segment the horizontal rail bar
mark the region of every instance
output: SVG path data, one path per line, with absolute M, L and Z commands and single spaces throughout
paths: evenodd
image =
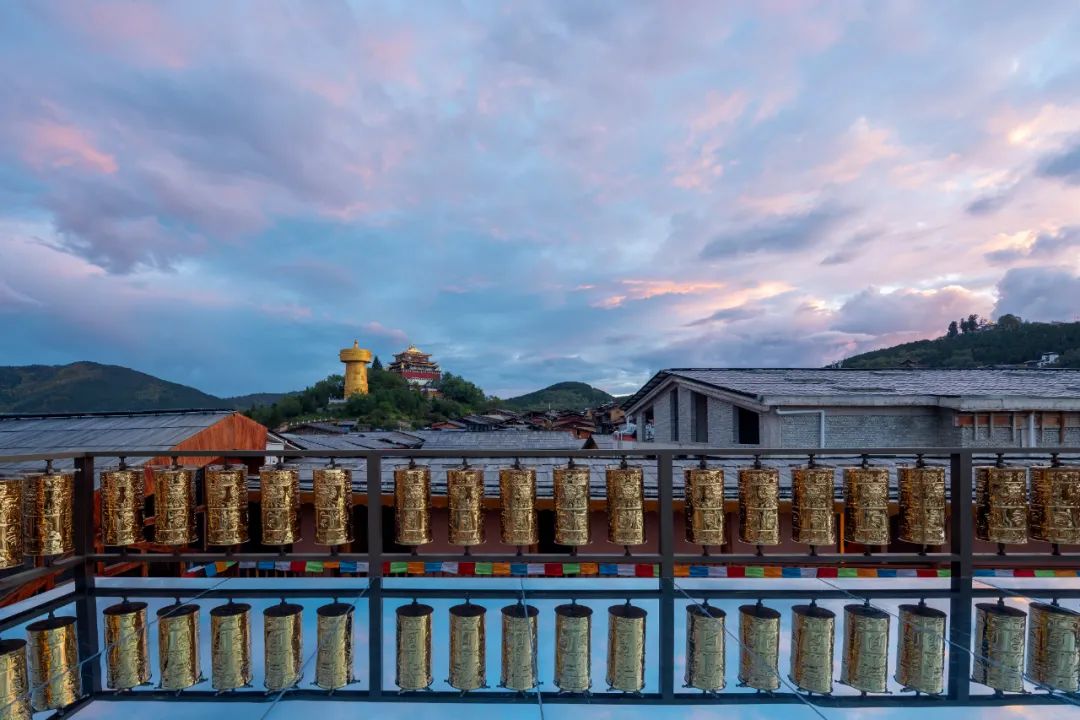
M 84 559 L 78 556 L 61 558 L 49 565 L 33 568 L 15 573 L 0 579 L 0 596 L 10 591 L 40 578 L 66 572 L 80 565 Z
M 71 592 L 46 601 L 3 618 L 0 622 L 0 632 L 19 625 L 75 602 L 78 598 L 77 593 Z

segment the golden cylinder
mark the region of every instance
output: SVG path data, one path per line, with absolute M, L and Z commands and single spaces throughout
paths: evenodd
M 608 613 L 608 644 L 606 681 L 610 689 L 626 692 L 640 692 L 644 687 L 646 624 L 647 613 L 644 609 L 627 604 L 609 606 Z
M 500 470 L 500 528 L 501 542 L 508 545 L 523 546 L 536 545 L 539 541 L 536 507 L 536 470 L 529 468 L 509 468 Z
M 799 688 L 806 691 L 827 694 L 832 693 L 833 673 L 833 658 L 835 627 L 835 615 L 832 611 L 813 605 L 797 605 L 792 608 L 791 667 L 790 679 Z
M 485 607 L 467 602 L 450 608 L 450 642 L 449 675 L 448 684 L 457 690 L 466 691 L 486 687 Z
M 715 692 L 725 688 L 725 625 L 726 613 L 721 609 L 706 605 L 691 604 L 687 606 L 686 663 L 684 679 L 685 686 L 709 692 Z
M 200 665 L 199 606 L 192 604 L 184 604 L 164 607 L 157 610 L 159 670 L 160 674 L 159 687 L 166 690 L 180 690 L 193 686 L 202 680 Z
M 852 604 L 844 607 L 844 635 L 840 682 L 858 690 L 869 693 L 887 693 L 888 650 L 889 644 L 889 615 L 884 611 L 864 605 Z
M 1046 689 L 1074 693 L 1080 690 L 1080 613 L 1056 605 L 1034 602 L 1029 605 L 1030 621 L 1028 635 L 1027 675 L 1030 680 Z
M 774 691 L 780 687 L 778 664 L 781 616 L 779 612 L 771 608 L 758 604 L 739 606 L 739 615 L 740 659 L 738 679 L 739 685 L 763 691 Z
M 738 478 L 739 492 L 739 537 L 741 542 L 749 544 L 768 546 L 780 544 L 779 520 L 779 471 L 774 468 L 746 468 L 740 470 Z
M 124 601 L 110 606 L 103 610 L 107 668 L 107 687 L 116 690 L 126 690 L 150 683 L 151 677 L 148 645 L 147 604 L 143 602 L 128 602 Z
M 31 704 L 35 711 L 64 708 L 78 700 L 81 694 L 81 683 L 78 659 L 76 632 L 76 618 L 68 616 L 58 616 L 30 623 L 26 628 L 28 638 L 30 682 L 32 690 Z
M 17 639 L 0 640 L 0 717 L 4 720 L 32 720 L 32 711 L 29 694 L 26 641 Z
M 532 605 L 514 604 L 501 609 L 502 627 L 501 674 L 500 686 L 515 691 L 527 691 L 537 686 L 537 634 L 539 610 Z
M 941 694 L 944 690 L 944 668 L 946 613 L 923 605 L 904 604 L 899 607 L 899 627 L 900 639 L 898 644 L 895 680 L 905 689 L 933 695 Z
M 231 690 L 250 686 L 253 676 L 250 619 L 251 605 L 230 602 L 210 610 L 211 630 L 211 683 L 214 690 Z
M 415 546 L 432 543 L 432 536 L 430 518 L 430 472 L 429 468 L 410 467 L 396 470 L 394 474 L 395 486 L 394 494 L 395 506 L 395 542 L 400 545 Z
M 228 546 L 246 543 L 249 539 L 249 504 L 246 469 L 242 467 L 219 467 L 207 469 L 205 473 L 205 494 L 207 525 L 207 534 L 206 541 L 208 545 Z
M 976 626 L 974 639 L 972 680 L 998 691 L 1023 692 L 1024 634 L 1026 614 L 1021 610 L 1000 604 L 982 603 L 976 605 Z
M 723 469 L 709 469 L 697 468 L 685 470 L 685 537 L 687 542 L 702 545 L 722 546 L 725 542 L 724 475 Z
M 300 522 L 300 505 L 299 472 L 295 467 L 264 466 L 260 471 L 262 545 L 288 545 L 301 541 Z
M 448 510 L 448 542 L 453 545 L 466 546 L 478 545 L 484 542 L 485 536 L 483 499 L 484 495 L 484 470 L 473 468 L 462 468 L 447 471 Z
M 196 510 L 196 495 L 193 470 L 174 466 L 173 468 L 155 468 L 153 472 L 155 501 L 154 540 L 158 545 L 185 545 L 197 541 L 195 518 Z
M 22 517 L 24 550 L 25 554 L 35 556 L 49 556 L 71 552 L 74 548 L 72 527 L 73 509 L 74 473 L 48 473 L 34 473 L 26 476 L 22 497 Z
M 334 467 L 327 467 L 313 470 L 313 486 L 315 521 L 315 543 L 320 545 L 337 546 L 350 543 L 354 540 L 352 519 L 353 499 L 352 473 L 349 469 Z
M 587 546 L 591 541 L 590 510 L 590 471 L 587 466 L 555 467 L 553 474 L 555 521 L 555 543 L 568 546 Z
M 407 605 L 399 606 L 396 611 L 396 671 L 395 682 L 402 691 L 414 691 L 427 689 L 433 683 L 432 668 L 432 624 L 434 608 L 428 605 L 415 602 Z
M 641 467 L 613 467 L 606 470 L 606 492 L 608 519 L 608 540 L 612 543 L 625 546 L 645 544 L 646 540 L 644 521 L 644 474 Z
M 323 689 L 332 690 L 340 688 L 354 682 L 353 655 L 353 606 L 343 603 L 331 603 L 317 608 L 317 650 L 315 684 Z
M 1023 544 L 1027 542 L 1027 484 L 1025 468 L 981 466 L 976 469 L 976 537 L 981 540 L 1005 544 Z
M 935 546 L 945 544 L 946 497 L 945 480 L 945 469 L 941 467 L 926 467 L 908 466 L 899 468 L 898 473 L 899 503 L 899 540 L 919 545 Z
M 800 467 L 793 470 L 792 511 L 792 538 L 797 543 L 813 545 L 830 545 L 836 542 L 834 503 L 834 468 L 818 467 Z
M 145 497 L 143 471 L 135 469 L 122 469 L 102 472 L 100 476 L 101 521 L 102 543 L 108 546 L 127 546 L 144 541 L 144 513 Z
M 0 481 L 0 570 L 21 566 L 24 561 L 24 548 L 22 524 L 23 482 L 18 479 Z
M 264 642 L 264 686 L 271 691 L 279 691 L 296 686 L 302 678 L 303 660 L 302 652 L 303 644 L 302 621 L 303 605 L 283 602 L 263 610 Z
M 1034 467 L 1031 471 L 1030 503 L 1029 518 L 1031 538 L 1059 544 L 1080 544 L 1080 467 Z
M 846 541 L 867 545 L 888 545 L 890 541 L 889 512 L 889 472 L 887 468 L 869 468 L 846 468 L 844 472 L 845 529 L 844 533 Z
M 576 604 L 563 604 L 555 608 L 556 621 L 555 628 L 555 661 L 554 684 L 562 692 L 578 693 L 587 692 L 591 687 L 591 628 L 592 610 L 588 607 Z

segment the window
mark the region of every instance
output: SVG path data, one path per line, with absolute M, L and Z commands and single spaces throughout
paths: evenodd
M 673 442 L 679 442 L 679 405 L 678 388 L 673 388 L 670 394 L 670 440 Z
M 708 434 L 708 399 L 706 395 L 695 392 L 692 395 L 693 403 L 692 407 L 693 413 L 693 417 L 692 436 L 693 442 L 706 443 L 709 441 Z
M 760 423 L 759 414 L 753 411 L 740 407 L 735 407 L 735 440 L 737 444 L 744 445 L 756 445 L 760 444 Z

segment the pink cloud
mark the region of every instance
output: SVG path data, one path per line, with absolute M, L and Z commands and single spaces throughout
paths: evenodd
M 185 24 L 167 16 L 164 6 L 155 3 L 133 2 L 125 0 L 108 0 L 89 3 L 62 3 L 58 5 L 62 20 L 88 38 L 102 49 L 113 54 L 127 57 L 147 65 L 178 69 L 188 66 L 192 52 L 188 38 L 182 31 Z
M 77 167 L 105 174 L 113 174 L 119 168 L 114 157 L 98 148 L 83 130 L 75 126 L 49 120 L 42 120 L 34 123 L 27 129 L 23 151 L 23 157 L 26 162 L 39 170 L 49 168 Z

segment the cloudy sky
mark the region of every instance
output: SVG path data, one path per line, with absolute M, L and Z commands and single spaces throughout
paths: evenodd
M 0 364 L 61 363 L 82 359 L 123 364 L 220 394 L 297 389 L 339 369 L 335 352 L 356 338 L 384 358 L 414 341 L 452 370 L 503 396 L 574 378 L 624 393 L 667 366 L 818 366 L 861 350 L 939 334 L 950 319 L 969 313 L 1069 321 L 1080 315 L 1080 7 L 1074 2 L 624 2 L 327 2 L 313 3 L 4 2 L 0 15 Z

